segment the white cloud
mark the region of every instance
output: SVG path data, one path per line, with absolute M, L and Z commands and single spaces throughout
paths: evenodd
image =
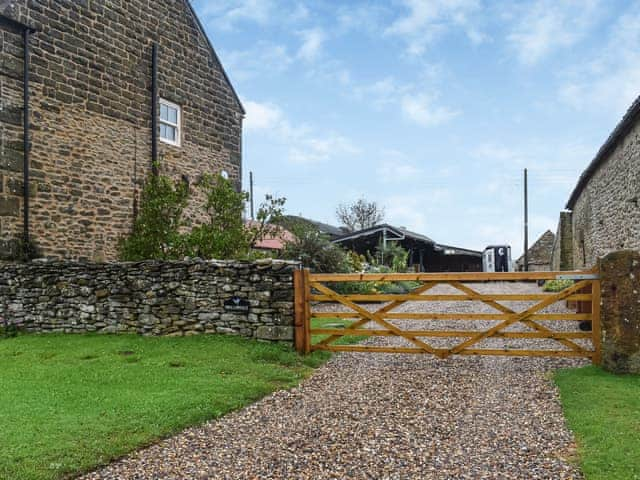
M 315 28 L 298 32 L 298 34 L 302 39 L 302 44 L 298 50 L 297 57 L 305 61 L 313 61 L 317 59 L 321 53 L 323 45 L 326 39 L 326 33 L 320 28 Z
M 230 73 L 232 79 L 242 80 L 246 80 L 266 75 L 270 75 L 285 72 L 295 60 L 288 50 L 286 46 L 267 42 L 259 42 L 250 49 L 221 52 L 221 57 L 226 70 Z
M 200 16 L 209 24 L 220 30 L 232 30 L 237 23 L 250 22 L 263 25 L 269 22 L 274 14 L 275 8 L 275 3 L 271 0 L 226 0 L 211 2 L 201 0 L 196 5 Z
M 247 131 L 256 130 L 263 130 L 271 128 L 278 128 L 282 120 L 283 115 L 281 110 L 276 106 L 270 103 L 260 103 L 248 100 L 243 102 L 246 112 L 244 123 L 244 127 Z
M 392 77 L 386 77 L 371 84 L 358 86 L 354 87 L 353 92 L 354 96 L 359 100 L 365 101 L 375 108 L 379 109 L 390 104 L 398 103 L 400 94 L 408 89 L 408 87 L 400 84 Z
M 341 157 L 347 155 L 358 155 L 360 151 L 350 140 L 340 135 L 332 134 L 324 136 L 305 136 L 299 139 L 299 142 L 291 147 L 289 151 L 289 159 L 292 163 L 303 164 L 308 164 L 325 162 L 335 157 Z
M 470 40 L 474 43 L 480 43 L 487 38 L 474 24 L 471 19 L 479 11 L 481 6 L 479 0 L 401 0 L 408 11 L 406 15 L 397 19 L 385 30 L 385 34 L 403 38 L 407 44 L 407 50 L 410 55 L 422 55 L 426 49 L 436 38 L 453 29 L 462 29 Z
M 414 191 L 403 194 L 386 196 L 382 203 L 385 207 L 386 221 L 393 225 L 406 227 L 410 230 L 433 237 L 436 227 L 433 222 L 434 222 L 442 208 L 451 203 L 452 194 L 450 190 L 446 188 L 435 188 L 427 190 L 423 188 L 418 191 Z
M 243 100 L 246 111 L 245 127 L 247 132 L 267 136 L 287 149 L 287 157 L 290 162 L 300 164 L 309 164 L 329 161 L 334 158 L 360 154 L 360 150 L 351 140 L 335 132 L 320 132 L 308 125 L 291 122 L 281 108 L 270 102 L 261 103 L 249 100 Z
M 337 22 L 340 30 L 344 32 L 349 31 L 364 31 L 371 34 L 378 34 L 382 28 L 382 23 L 384 18 L 388 13 L 388 7 L 370 3 L 362 4 L 351 4 L 347 3 L 340 6 L 337 13 Z
M 386 77 L 367 85 L 353 86 L 352 93 L 354 98 L 367 104 L 378 110 L 389 107 L 395 107 L 410 121 L 424 127 L 432 127 L 446 123 L 461 113 L 447 106 L 439 105 L 438 96 L 435 89 L 428 93 L 424 91 L 424 85 L 411 84 L 398 82 L 394 77 Z
M 422 170 L 409 161 L 404 153 L 393 150 L 386 150 L 382 155 L 384 159 L 379 163 L 376 169 L 377 178 L 384 183 L 397 183 L 406 182 L 411 180 L 415 181 L 422 174 Z
M 446 107 L 437 105 L 432 95 L 422 93 L 415 95 L 404 95 L 401 102 L 401 108 L 404 115 L 412 121 L 422 126 L 428 127 L 437 126 L 448 122 L 460 114 L 458 112 Z
M 633 6 L 621 14 L 611 27 L 603 46 L 594 53 L 591 58 L 566 72 L 564 81 L 559 91 L 560 98 L 577 110 L 588 110 L 610 112 L 617 116 L 621 116 L 640 93 L 640 23 L 640 2 L 635 2 Z
M 252 23 L 263 27 L 274 24 L 291 26 L 304 24 L 310 18 L 310 9 L 303 3 L 289 0 L 191 0 L 199 15 L 207 25 L 221 31 L 232 31 L 242 24 Z
M 486 164 L 491 164 L 501 166 L 503 167 L 524 166 L 528 158 L 522 151 L 500 144 L 487 142 L 480 145 L 475 148 L 472 153 L 472 156 L 481 160 Z
M 519 61 L 526 65 L 534 65 L 557 50 L 570 47 L 581 41 L 596 23 L 601 13 L 600 0 L 537 0 L 526 6 L 516 14 L 518 18 L 507 37 L 507 41 L 516 54 Z

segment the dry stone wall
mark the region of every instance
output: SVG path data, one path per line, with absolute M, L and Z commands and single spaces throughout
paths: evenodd
M 114 333 L 135 333 L 147 335 L 187 335 L 211 333 L 230 334 L 263 340 L 292 342 L 294 333 L 293 272 L 298 267 L 297 263 L 273 260 L 250 262 L 216 261 L 194 261 L 180 262 L 90 263 L 64 262 L 34 262 L 26 264 L 7 264 L 0 266 L 0 317 L 26 331 L 39 333 L 50 332 L 80 333 L 87 332 Z

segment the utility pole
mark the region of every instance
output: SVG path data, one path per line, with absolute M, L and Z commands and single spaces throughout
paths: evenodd
M 528 179 L 527 170 L 525 167 L 524 172 L 524 271 L 529 271 L 528 256 Z
M 250 212 L 251 220 L 255 220 L 254 215 L 254 198 L 253 177 L 253 172 L 249 171 L 250 189 Z

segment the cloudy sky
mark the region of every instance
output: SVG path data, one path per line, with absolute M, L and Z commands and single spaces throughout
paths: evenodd
M 507 242 L 513 246 L 514 256 L 522 252 L 522 169 L 530 169 L 530 243 L 547 229 L 556 230 L 557 217 L 577 179 L 640 90 L 640 1 L 570 0 L 497 1 L 493 0 L 394 0 L 384 1 L 192 0 L 195 7 L 247 111 L 244 136 L 245 187 L 249 170 L 254 172 L 257 196 L 269 192 L 287 197 L 287 212 L 335 224 L 335 205 L 362 197 L 384 204 L 387 222 L 426 234 L 439 242 L 481 250 L 487 244 Z

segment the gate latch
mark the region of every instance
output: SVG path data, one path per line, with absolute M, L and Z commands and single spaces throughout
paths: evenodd
M 596 280 L 600 278 L 601 277 L 597 274 L 561 274 L 556 276 L 556 279 L 561 280 Z

